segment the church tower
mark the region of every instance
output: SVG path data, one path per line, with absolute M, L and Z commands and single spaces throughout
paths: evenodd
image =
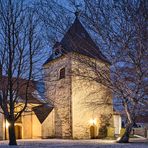
M 42 127 L 43 133 L 43 137 L 73 138 L 81 138 L 85 139 L 94 138 L 98 137 L 101 124 L 101 119 L 102 115 L 109 115 L 113 113 L 113 106 L 97 106 L 96 102 L 99 102 L 99 100 L 108 98 L 111 105 L 112 99 L 112 95 L 106 96 L 109 94 L 108 89 L 100 84 L 89 80 L 88 79 L 82 80 L 79 75 L 75 75 L 73 71 L 78 70 L 83 71 L 89 67 L 82 65 L 81 60 L 77 60 L 80 58 L 94 60 L 98 64 L 104 65 L 105 64 L 110 64 L 106 58 L 101 52 L 97 46 L 93 41 L 85 29 L 77 16 L 74 22 L 68 30 L 61 41 L 62 42 L 58 42 L 54 45 L 52 54 L 43 65 L 45 70 L 45 75 L 46 95 L 50 102 L 54 107 L 53 111 L 50 113 L 48 121 L 46 121 Z M 91 104 L 95 104 L 96 106 L 91 107 L 91 106 L 87 104 L 88 102 Z

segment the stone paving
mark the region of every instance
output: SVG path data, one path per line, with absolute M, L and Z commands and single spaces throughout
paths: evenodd
M 115 142 L 117 141 L 111 140 L 97 140 L 99 139 L 93 140 L 70 140 L 52 139 L 46 139 L 40 140 L 42 139 L 33 140 L 35 139 L 27 140 L 18 140 L 18 146 L 13 146 L 13 148 L 148 148 L 148 139 L 140 138 L 136 138 L 129 141 L 131 142 L 127 144 L 120 144 Z M 0 141 L 0 147 L 8 148 L 8 141 Z

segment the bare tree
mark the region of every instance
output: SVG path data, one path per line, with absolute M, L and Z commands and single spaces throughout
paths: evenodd
M 39 0 L 34 3 L 34 8 L 38 16 L 41 23 L 44 27 L 42 27 L 43 32 L 42 36 L 43 35 L 46 40 L 47 44 L 50 44 L 52 46 L 58 41 L 59 41 L 64 34 L 67 30 L 67 29 L 70 25 L 72 20 L 72 17 L 68 14 L 69 12 L 69 10 L 63 7 L 58 3 L 54 0 L 48 1 L 50 0 Z M 71 12 L 70 14 L 72 14 Z
M 0 3 L 0 43 L 1 47 L 0 52 L 0 58 L 1 68 L 2 72 L 0 82 L 0 102 L 1 112 L 4 116 L 6 120 L 10 123 L 9 130 L 9 145 L 17 145 L 16 140 L 14 124 L 25 110 L 26 109 L 29 97 L 29 90 L 31 86 L 30 82 L 33 78 L 35 69 L 37 65 L 37 63 L 41 58 L 41 41 L 37 33 L 39 29 L 36 18 L 33 11 L 25 4 L 23 0 L 14 0 L 16 1 L 8 0 L 1 0 Z M 20 98 L 20 93 L 24 97 Z M 23 89 L 23 95 L 21 93 Z
M 81 55 L 79 59 L 81 63 L 78 68 L 75 72 L 75 74 L 80 76 L 84 79 L 88 79 L 92 81 L 95 81 L 103 85 L 112 91 L 117 101 L 116 101 L 115 105 L 119 105 L 123 107 L 125 114 L 127 118 L 126 130 L 119 142 L 128 142 L 130 133 L 137 116 L 143 113 L 142 108 L 147 105 L 147 77 L 147 66 L 148 46 L 147 41 L 148 37 L 147 30 L 147 21 L 148 17 L 147 13 L 148 9 L 148 4 L 146 0 L 142 0 L 130 1 L 126 0 L 120 1 L 98 1 L 85 0 L 81 1 L 82 5 L 81 10 L 81 16 L 82 22 L 85 22 L 86 26 L 96 41 L 100 49 L 106 56 L 109 60 L 111 64 L 104 63 L 104 66 L 98 65 L 96 60 L 92 60 L 91 58 L 83 58 Z M 60 16 L 66 13 L 67 9 L 62 8 L 63 12 L 59 14 L 57 10 L 62 7 L 52 7 L 52 11 L 55 15 L 50 15 L 50 19 L 48 19 L 47 15 L 42 12 L 40 17 L 43 21 L 43 22 L 49 30 L 52 29 L 57 31 L 61 33 L 61 29 L 63 29 L 63 24 L 65 20 L 61 22 L 61 18 L 56 20 Z M 71 0 L 70 6 L 77 8 L 78 4 L 76 0 Z M 92 104 L 95 106 L 101 105 L 107 102 L 96 102 Z M 47 8 L 51 6 L 49 1 L 45 1 Z M 84 69 L 84 71 L 80 71 L 79 68 L 84 66 L 89 68 Z M 52 20 L 52 16 L 53 16 L 54 20 L 47 23 L 47 20 Z M 69 15 L 71 16 L 71 9 L 70 7 Z M 93 76 L 89 74 L 93 74 Z
M 95 1 L 93 2 L 88 0 L 86 1 L 84 0 L 84 10 L 82 14 L 84 21 L 88 23 L 88 28 L 92 31 L 93 35 L 97 35 L 96 39 L 100 48 L 105 54 L 109 59 L 112 65 L 111 67 L 106 64 L 102 67 L 103 66 L 96 65 L 94 61 L 80 58 L 81 63 L 88 66 L 94 74 L 95 76 L 89 78 L 90 79 L 108 87 L 113 93 L 115 98 L 117 98 L 115 105 L 119 105 L 123 107 L 127 120 L 126 129 L 124 134 L 118 142 L 128 142 L 130 133 L 137 116 L 144 113 L 143 107 L 145 109 L 148 102 L 147 97 L 147 75 L 148 71 L 147 66 L 148 46 L 147 41 L 148 37 L 147 30 L 147 22 L 148 14 L 147 16 L 148 5 L 147 1 L 142 0 L 132 1 L 124 1 L 109 3 L 101 1 Z M 77 75 L 85 76 L 84 74 L 77 71 Z M 108 77 L 108 71 L 110 71 L 112 77 Z M 89 77 L 84 77 L 87 79 Z M 100 104 L 98 102 L 96 105 Z

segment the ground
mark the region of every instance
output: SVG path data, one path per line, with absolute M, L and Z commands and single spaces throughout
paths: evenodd
M 112 140 L 97 140 L 99 139 L 93 140 L 70 140 L 52 139 L 48 139 L 40 140 L 42 139 L 34 140 L 18 140 L 18 147 L 16 148 L 148 148 L 148 139 L 141 138 L 138 138 L 130 140 L 130 143 L 126 144 L 119 144 L 114 142 L 116 141 Z M 9 147 L 8 145 L 8 141 L 0 141 L 0 147 L 4 147 L 5 148 Z M 13 148 L 15 148 L 14 146 Z

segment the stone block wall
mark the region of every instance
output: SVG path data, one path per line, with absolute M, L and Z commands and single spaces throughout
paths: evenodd
M 72 105 L 73 133 L 73 138 L 80 139 L 87 139 L 91 138 L 91 127 L 94 126 L 94 137 L 97 137 L 99 133 L 99 129 L 100 129 L 102 124 L 101 117 L 102 115 L 107 116 L 111 116 L 109 115 L 113 113 L 113 107 L 108 105 L 103 105 L 104 100 L 108 100 L 108 104 L 112 102 L 112 96 L 108 89 L 100 84 L 94 81 L 89 79 L 90 76 L 95 77 L 95 75 L 93 71 L 89 68 L 87 64 L 81 64 L 82 58 L 79 62 L 78 58 L 75 58 L 75 54 L 72 59 L 73 59 L 72 64 L 72 70 L 75 74 L 73 75 L 72 80 Z M 75 70 L 76 71 L 82 71 L 79 73 L 75 73 Z M 109 119 L 111 124 L 112 120 L 113 119 Z M 84 75 L 82 74 L 86 75 L 84 77 L 79 75 Z M 98 63 L 101 64 L 103 63 Z
M 44 67 L 45 69 L 45 79 L 46 91 L 46 95 L 51 103 L 54 105 L 54 111 L 55 117 L 54 115 L 55 133 L 55 137 L 60 138 L 70 138 L 72 137 L 72 133 L 71 108 L 71 78 L 69 74 L 70 68 L 71 67 L 70 56 L 66 55 L 52 61 Z M 64 79 L 59 79 L 59 75 L 60 71 L 61 68 L 65 68 L 65 73 L 66 75 Z
M 76 58 L 77 54 L 69 53 L 52 61 L 45 65 L 45 77 L 46 91 L 46 95 L 49 100 L 54 106 L 54 116 L 50 117 L 50 121 L 45 124 L 51 125 L 51 123 L 54 119 L 54 128 L 55 126 L 54 132 L 55 137 L 61 138 L 88 139 L 92 137 L 91 129 L 94 128 L 94 137 L 97 137 L 99 133 L 99 130 L 103 124 L 101 119 L 102 115 L 109 116 L 113 113 L 113 109 L 112 105 L 100 105 L 103 102 L 107 100 L 109 104 L 113 103 L 112 102 L 112 95 L 108 88 L 94 81 L 90 81 L 87 76 L 95 77 L 95 73 L 90 71 L 92 70 Z M 63 79 L 59 79 L 59 73 L 60 69 L 65 67 L 66 71 L 66 77 Z M 74 70 L 84 72 L 86 79 L 82 79 L 82 77 L 75 74 Z M 105 65 L 100 61 L 95 62 L 103 67 Z M 112 119 L 109 119 L 110 124 L 112 124 Z M 45 128 L 43 132 L 44 135 L 45 131 Z M 88 58 L 84 56 L 83 58 Z

